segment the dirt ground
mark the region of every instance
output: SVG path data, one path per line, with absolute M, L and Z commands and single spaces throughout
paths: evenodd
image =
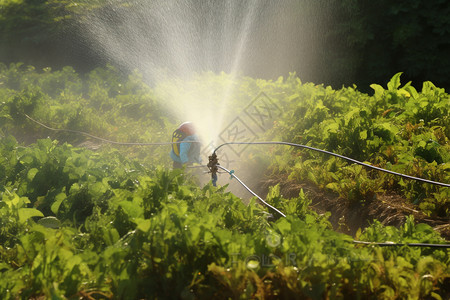
M 398 227 L 404 223 L 406 216 L 413 215 L 416 223 L 426 223 L 433 227 L 435 231 L 439 232 L 443 238 L 450 241 L 450 223 L 448 219 L 436 217 L 431 218 L 423 213 L 414 205 L 405 199 L 398 195 L 386 193 L 387 194 L 377 194 L 373 200 L 363 205 L 360 203 L 350 204 L 344 199 L 342 199 L 336 194 L 318 189 L 315 185 L 307 182 L 294 182 L 287 179 L 287 176 L 278 176 L 275 178 L 266 178 L 261 183 L 259 192 L 261 196 L 266 196 L 269 187 L 279 184 L 281 193 L 285 199 L 298 197 L 301 188 L 312 202 L 310 207 L 318 213 L 331 212 L 330 220 L 335 230 L 354 236 L 354 235 L 359 228 L 363 229 L 376 219 L 385 225 Z

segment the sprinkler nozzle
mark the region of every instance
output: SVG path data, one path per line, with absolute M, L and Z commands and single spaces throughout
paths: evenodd
M 217 175 L 218 169 L 217 165 L 219 165 L 217 156 L 215 152 L 210 156 L 208 157 L 209 161 L 207 165 L 208 168 L 211 174 L 211 175 L 213 186 L 216 186 L 217 179 Z

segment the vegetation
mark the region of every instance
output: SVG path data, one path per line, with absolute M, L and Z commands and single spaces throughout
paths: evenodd
M 293 77 L 284 82 L 291 90 L 286 98 L 279 101 L 286 113 L 271 132 L 275 139 L 308 145 L 333 152 L 397 172 L 440 182 L 450 182 L 450 154 L 449 136 L 450 120 L 449 116 L 450 100 L 449 95 L 429 82 L 424 83 L 421 91 L 417 91 L 409 82 L 401 87 L 400 72 L 389 81 L 386 89 L 376 83 L 371 85 L 375 93 L 371 96 L 360 92 L 353 87 L 337 90 L 309 84 L 303 85 Z M 337 193 L 350 202 L 369 202 L 376 201 L 376 194 L 388 191 L 396 193 L 416 204 L 427 214 L 446 218 L 450 218 L 450 192 L 448 188 L 403 179 L 364 168 L 358 165 L 350 165 L 346 162 L 337 158 L 314 153 L 295 150 L 289 153 L 284 149 L 274 154 L 272 168 L 275 173 L 287 173 L 292 180 L 308 181 Z
M 0 292 L 2 298 L 61 297 L 167 298 L 242 297 L 360 297 L 364 295 L 389 298 L 431 296 L 438 299 L 448 293 L 449 267 L 449 251 L 407 247 L 391 248 L 355 246 L 351 237 L 332 231 L 326 215 L 321 217 L 308 208 L 309 201 L 302 192 L 296 199 L 282 199 L 277 188 L 273 188 L 267 200 L 289 216 L 269 223 L 264 210 L 252 202 L 247 206 L 223 188 L 214 188 L 209 184 L 201 188 L 179 172 L 155 168 L 147 168 L 136 161 L 128 160 L 115 151 L 93 152 L 48 140 L 40 140 L 30 147 L 19 147 L 13 138 L 2 138 L 1 143 L 2 170 L 0 252 Z M 442 243 L 443 239 L 426 224 L 415 225 L 410 217 L 402 228 L 386 227 L 376 222 L 357 237 L 367 241 L 417 242 Z
M 48 130 L 26 119 L 25 114 L 54 127 L 76 129 L 120 141 L 165 141 L 177 120 L 171 118 L 152 89 L 143 83 L 138 72 L 122 78 L 113 68 L 97 69 L 83 77 L 68 67 L 58 71 L 48 69 L 41 71 L 20 64 L 0 65 L 0 292 L 2 298 L 164 298 L 362 298 L 448 298 L 450 282 L 450 249 L 364 246 L 352 243 L 353 237 L 334 231 L 329 221 L 330 213 L 318 214 L 309 207 L 311 200 L 303 190 L 295 197 L 285 200 L 278 186 L 272 187 L 266 200 L 285 213 L 287 218 L 268 218 L 270 212 L 253 201 L 246 205 L 224 187 L 200 186 L 188 171 L 167 170 L 167 149 L 114 148 L 103 147 L 95 151 L 69 144 L 85 142 L 78 134 L 57 131 L 52 139 L 41 139 L 30 144 L 18 143 L 14 135 L 23 142 L 50 134 Z M 233 104 L 239 110 L 250 96 L 264 90 L 282 109 L 284 114 L 264 138 L 297 142 L 333 151 L 400 172 L 449 183 L 449 95 L 427 81 L 419 92 L 409 84 L 401 86 L 399 73 L 392 78 L 386 89 L 379 85 L 371 85 L 376 93 L 372 96 L 359 92 L 355 87 L 337 90 L 302 82 L 294 75 L 274 81 L 234 78 L 208 73 L 200 76 L 194 84 L 221 85 L 221 80 L 234 80 L 237 91 Z M 344 200 L 361 207 L 387 190 L 400 194 L 432 217 L 448 216 L 449 189 L 404 180 L 366 170 L 320 154 L 276 147 L 267 151 L 260 148 L 247 153 L 249 164 L 257 164 L 276 176 L 287 174 L 292 180 L 313 182 L 318 188 L 333 190 Z M 411 215 L 400 227 L 385 226 L 376 220 L 355 235 L 356 239 L 370 242 L 429 243 L 445 243 L 444 239 L 427 224 L 417 224 Z
M 174 128 L 173 120 L 163 116 L 161 104 L 157 103 L 152 91 L 148 86 L 144 84 L 140 75 L 136 73 L 131 74 L 127 77 L 121 77 L 114 67 L 99 68 L 92 71 L 83 78 L 70 67 L 66 67 L 59 71 L 53 71 L 49 68 L 45 68 L 43 72 L 39 72 L 33 67 L 19 64 L 12 64 L 8 67 L 0 64 L 0 96 L 2 100 L 0 104 L 0 118 L 1 132 L 5 135 L 11 134 L 23 141 L 32 141 L 36 138 L 51 135 L 62 142 L 69 141 L 73 144 L 78 144 L 86 140 L 83 135 L 64 132 L 52 132 L 28 120 L 27 115 L 56 128 L 68 128 L 82 131 L 111 140 L 126 142 L 155 142 L 166 141 L 170 134 L 166 128 Z M 153 159 L 144 151 L 136 147 L 127 147 L 124 151 L 130 154 L 141 155 L 139 159 Z M 155 158 L 165 157 L 168 149 L 151 148 Z

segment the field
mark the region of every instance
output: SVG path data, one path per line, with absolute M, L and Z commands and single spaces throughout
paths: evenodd
M 115 141 L 148 143 L 168 141 L 172 131 L 181 120 L 167 110 L 163 96 L 186 92 L 175 81 L 154 89 L 146 85 L 138 73 L 123 77 L 112 67 L 97 69 L 82 78 L 70 66 L 56 72 L 49 69 L 41 71 L 20 64 L 0 65 L 0 295 L 2 299 L 85 299 L 246 298 L 327 299 L 344 298 L 397 299 L 447 299 L 450 295 L 450 248 L 355 244 L 354 240 L 376 242 L 448 244 L 450 191 L 448 187 L 410 180 L 369 169 L 320 153 L 282 146 L 250 146 L 236 171 L 251 169 L 260 175 L 252 180 L 255 190 L 264 194 L 266 201 L 287 215 L 284 219 L 251 199 L 247 203 L 230 192 L 226 185 L 200 184 L 198 177 L 187 171 L 171 170 L 167 147 L 116 146 L 96 141 L 74 131 L 80 131 Z M 372 84 L 373 95 L 359 92 L 356 86 L 338 89 L 302 82 L 295 74 L 273 81 L 206 73 L 189 83 L 199 89 L 219 89 L 231 82 L 235 88 L 230 101 L 230 111 L 240 111 L 259 93 L 264 92 L 280 110 L 280 115 L 259 140 L 292 142 L 330 151 L 389 170 L 446 184 L 450 183 L 450 95 L 428 81 L 419 90 L 409 83 L 402 85 L 400 73 L 394 75 L 385 86 Z M 365 213 L 369 208 L 393 205 L 400 209 L 390 227 L 389 210 L 378 217 Z M 338 216 L 335 212 L 360 212 L 361 230 Z M 73 131 L 53 131 L 31 121 L 29 117 L 51 127 Z M 323 205 L 320 210 L 314 205 L 320 201 Z

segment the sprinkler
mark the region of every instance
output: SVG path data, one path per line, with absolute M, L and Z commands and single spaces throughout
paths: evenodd
M 218 167 L 217 166 L 219 165 L 217 156 L 215 152 L 210 156 L 208 157 L 209 161 L 207 165 L 208 168 L 211 174 L 212 182 L 213 186 L 216 186 L 217 178 Z

